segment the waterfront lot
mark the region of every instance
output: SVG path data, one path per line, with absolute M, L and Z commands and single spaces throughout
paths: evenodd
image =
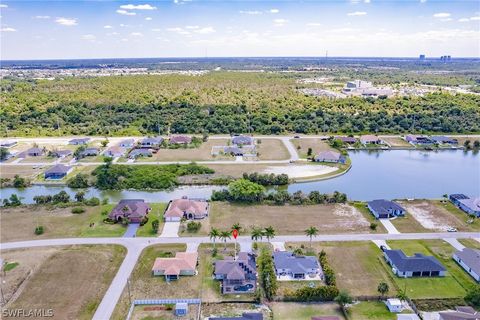
M 377 288 L 378 284 L 383 281 L 389 284 L 390 289 L 389 294 L 393 295 L 397 292 L 387 273 L 388 271 L 381 263 L 382 255 L 381 250 L 370 241 L 357 242 L 314 242 L 310 250 L 310 243 L 303 243 L 304 250 L 305 251 L 313 251 L 316 255 L 323 249 L 327 254 L 327 258 L 336 275 L 337 285 L 340 290 L 347 290 L 352 296 L 372 295 L 378 295 Z M 301 247 L 302 243 L 291 243 L 287 243 L 287 250 L 290 250 Z
M 265 228 L 263 227 L 273 226 L 278 235 L 299 234 L 303 234 L 305 229 L 311 226 L 315 226 L 319 229 L 319 233 L 329 234 L 354 232 L 363 233 L 373 232 L 370 228 L 370 217 L 355 207 L 347 204 L 303 205 L 286 205 L 282 206 L 266 205 L 253 205 L 233 204 L 225 202 L 211 202 L 210 217 L 200 221 L 202 226 L 199 232 L 194 234 L 188 234 L 185 232 L 181 235 L 195 235 L 197 234 L 206 235 L 210 229 L 212 227 L 222 230 L 229 229 L 233 223 L 240 223 L 244 232 L 250 232 L 253 226 Z M 380 228 L 375 232 L 383 232 Z
M 18 297 L 9 305 L 10 309 L 22 308 L 26 310 L 33 309 L 53 309 L 54 313 L 53 319 L 91 319 L 102 298 L 118 269 L 121 262 L 125 256 L 126 250 L 119 246 L 101 245 L 97 246 L 76 246 L 60 249 L 52 254 L 37 266 L 22 287 Z M 23 262 L 19 260 L 20 266 Z
M 48 205 L 30 206 L 24 206 L 16 208 L 2 208 L 0 219 L 1 242 L 6 242 L 36 239 L 71 237 L 113 237 L 122 236 L 126 229 L 126 227 L 120 224 L 107 224 L 102 221 L 108 216 L 101 213 L 106 213 L 108 214 L 114 206 L 114 204 L 110 204 L 93 207 L 83 206 L 87 212 L 79 214 L 71 214 L 72 207 L 61 208 Z M 162 214 L 166 204 L 151 204 L 152 208 L 152 213 L 157 216 Z M 148 235 L 151 229 L 151 221 L 137 231 L 142 236 Z M 34 230 L 36 226 L 44 226 L 44 233 L 41 235 L 35 235 Z M 160 218 L 159 234 L 163 228 L 163 220 Z
M 431 240 L 403 241 L 398 240 L 394 241 L 387 241 L 388 245 L 393 249 L 402 249 L 406 255 L 412 255 L 415 253 L 421 253 L 427 255 L 432 255 L 438 259 L 447 269 L 447 275 L 443 277 L 400 278 L 395 276 L 392 277 L 400 289 L 404 290 L 406 287 L 406 293 L 410 298 L 415 299 L 442 298 L 457 298 L 464 297 L 466 293 L 466 289 L 474 283 L 473 279 L 462 269 L 456 263 L 451 257 L 455 249 L 449 244 L 442 240 Z
M 321 151 L 335 150 L 329 146 L 327 141 L 316 138 L 300 138 L 296 139 L 292 139 L 290 140 L 296 148 L 300 158 L 307 158 L 308 149 L 311 148 L 312 150 L 312 156 L 314 156 Z
M 415 149 L 415 147 L 406 141 L 402 138 L 397 136 L 393 137 L 384 137 L 380 136 L 380 138 L 388 143 L 389 143 L 392 148 L 412 149 Z
M 279 139 L 261 139 L 257 140 L 257 144 L 258 160 L 282 160 L 289 159 L 290 155 L 283 142 Z
M 480 231 L 480 223 L 477 219 L 473 220 L 473 223 L 466 223 L 470 219 L 467 214 L 462 211 L 449 202 L 436 200 L 416 200 L 412 201 L 398 201 L 407 211 L 407 219 L 402 218 L 393 220 L 392 222 L 400 232 L 419 232 L 446 231 L 447 228 L 452 227 L 456 228 L 460 231 Z M 412 223 L 408 224 L 401 220 L 408 220 Z
M 15 175 L 19 175 L 21 177 L 27 178 L 32 180 L 37 176 L 38 176 L 43 169 L 39 166 L 31 165 L 33 166 L 17 165 L 10 165 L 12 166 L 4 167 L 0 168 L 0 178 L 5 179 L 13 179 Z

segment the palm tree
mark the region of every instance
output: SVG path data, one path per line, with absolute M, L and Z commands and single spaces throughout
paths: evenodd
M 382 296 L 383 297 L 387 292 L 388 294 L 389 288 L 389 287 L 387 283 L 382 281 L 383 282 L 380 282 L 377 288 L 377 290 Z
M 263 236 L 263 232 L 261 228 L 253 227 L 252 230 L 251 235 L 251 239 L 255 241 L 262 240 Z
M 319 231 L 316 227 L 312 226 L 309 227 L 309 228 L 305 230 L 305 234 L 310 237 L 310 248 L 312 245 L 312 238 L 317 236 Z
M 226 241 L 231 238 L 231 234 L 230 231 L 221 231 L 219 237 L 223 240 L 225 245 L 224 249 L 226 250 L 227 249 L 226 245 L 227 245 Z
M 242 225 L 241 227 L 240 223 L 236 222 L 238 223 L 234 223 L 231 228 L 231 231 L 236 230 L 237 230 L 239 234 L 240 234 L 240 233 L 242 229 Z
M 220 231 L 219 233 L 218 229 L 212 228 L 211 229 L 208 235 L 213 242 L 214 250 L 216 245 L 215 241 L 216 239 L 216 238 L 220 236 Z
M 274 228 L 271 226 L 268 227 L 264 229 L 264 234 L 266 237 L 268 242 L 270 242 L 270 239 L 273 239 L 276 233 Z

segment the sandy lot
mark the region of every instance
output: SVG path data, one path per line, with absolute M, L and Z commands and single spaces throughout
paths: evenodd
M 58 250 L 46 259 L 33 274 L 18 297 L 8 305 L 9 309 L 23 308 L 28 309 L 53 309 L 54 316 L 49 319 L 91 319 L 104 294 L 124 257 L 126 250 L 121 246 L 76 246 Z
M 322 140 L 318 138 L 302 138 L 298 139 L 293 139 L 289 140 L 294 144 L 301 159 L 302 158 L 307 158 L 308 149 L 311 148 L 312 150 L 312 155 L 314 155 L 321 151 L 325 151 L 332 150 L 332 149 L 328 144 L 327 142 Z
M 229 140 L 227 139 L 213 139 L 203 143 L 197 148 L 193 148 L 165 149 L 159 149 L 157 153 L 150 158 L 140 158 L 137 160 L 138 162 L 161 161 L 185 161 L 214 160 L 224 160 L 228 159 L 233 160 L 235 159 L 232 157 L 214 157 L 210 154 L 213 146 L 223 146 L 228 144 Z
M 282 160 L 289 159 L 290 155 L 288 151 L 282 141 L 278 139 L 261 139 L 259 144 L 257 140 L 257 144 L 258 160 Z
M 19 166 L 13 165 L 11 166 L 5 167 L 1 167 L 0 170 L 0 178 L 6 178 L 13 179 L 15 175 L 19 175 L 21 177 L 28 178 L 32 180 L 38 175 L 40 174 L 40 173 L 43 169 L 33 165 L 31 166 Z M 47 169 L 47 166 L 43 167 Z
M 336 167 L 321 165 L 304 165 L 300 166 L 292 165 L 286 165 L 284 166 L 273 166 L 269 167 L 263 171 L 263 173 L 283 174 L 288 174 L 290 178 L 305 178 L 323 175 L 340 170 Z
M 454 227 L 460 230 L 464 228 L 465 222 L 459 219 L 454 215 L 444 208 L 436 205 L 430 201 L 420 200 L 414 201 L 401 201 L 399 202 L 407 211 L 410 214 L 425 228 L 429 230 L 442 231 L 446 231 L 446 229 L 450 227 Z

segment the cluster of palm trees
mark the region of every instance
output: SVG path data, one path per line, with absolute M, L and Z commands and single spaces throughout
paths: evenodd
M 275 237 L 276 233 L 275 229 L 271 226 L 264 228 L 257 227 L 253 226 L 252 228 L 251 235 L 251 239 L 255 241 L 262 240 L 264 236 L 266 238 L 268 242 Z

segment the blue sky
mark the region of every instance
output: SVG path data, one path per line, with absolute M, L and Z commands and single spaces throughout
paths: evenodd
M 173 0 L 164 1 L 2 1 L 0 5 L 1 15 L 1 59 L 48 59 L 138 57 L 272 56 L 324 56 L 327 49 L 329 56 L 416 56 L 421 53 L 431 56 L 450 55 L 457 57 L 480 57 L 480 1 L 403 0 L 399 1 L 362 0 L 314 1 L 229 1 Z

